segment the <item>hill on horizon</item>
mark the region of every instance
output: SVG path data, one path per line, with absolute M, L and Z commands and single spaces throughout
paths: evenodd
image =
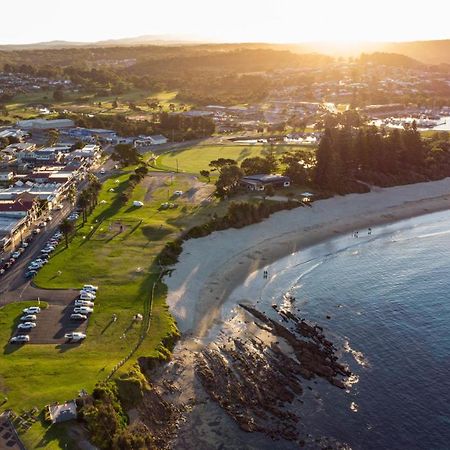
M 73 42 L 57 40 L 53 41 L 27 44 L 0 45 L 0 51 L 41 50 L 72 48 L 124 47 L 159 46 L 165 46 L 169 47 L 184 46 L 211 48 L 211 50 L 240 48 L 251 49 L 264 48 L 262 49 L 287 50 L 300 54 L 317 53 L 334 57 L 359 57 L 363 54 L 384 53 L 403 55 L 424 64 L 450 64 L 450 39 L 440 40 L 401 42 L 370 42 L 342 44 L 338 41 L 334 42 L 317 42 L 293 44 L 261 43 L 246 42 L 240 43 L 229 43 L 209 42 L 174 36 L 162 35 L 149 35 L 107 40 L 95 42 Z

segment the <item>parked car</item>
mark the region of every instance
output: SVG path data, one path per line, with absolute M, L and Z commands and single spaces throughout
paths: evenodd
M 29 242 L 25 242 L 27 241 L 23 242 L 22 241 L 21 247 L 26 248 L 29 246 Z
M 36 327 L 36 323 L 32 322 L 23 322 L 25 323 L 20 323 L 17 328 L 20 329 L 24 329 L 29 330 Z
M 10 341 L 12 343 L 25 343 L 30 341 L 30 339 L 29 335 L 19 335 L 11 338 Z
M 11 257 L 15 259 L 19 258 L 21 256 L 21 252 L 17 251 L 16 251 L 12 253 Z
M 32 278 L 37 274 L 37 270 L 27 270 L 29 271 L 25 272 L 25 278 Z
M 82 307 L 75 307 L 74 309 L 74 313 L 85 314 L 89 314 L 93 312 L 94 311 L 93 308 L 88 307 L 84 306 L 80 306 Z
M 37 228 L 33 230 L 33 234 L 35 235 L 39 234 L 41 230 L 38 228 Z
M 46 222 L 50 222 L 54 219 L 53 218 L 52 216 L 48 216 L 45 220 Z
M 2 275 L 7 271 L 3 268 L 4 267 L 0 268 L 0 275 Z
M 74 306 L 81 306 L 94 307 L 94 302 L 90 301 L 77 299 L 74 304 L 76 305 Z
M 70 317 L 71 320 L 86 320 L 87 318 L 87 316 L 83 314 L 79 313 L 73 313 L 75 314 L 71 314 Z
M 88 291 L 92 291 L 96 292 L 98 290 L 98 286 L 91 285 L 89 284 L 85 284 L 82 288 L 82 290 Z
M 183 195 L 183 191 L 179 190 L 175 191 L 173 195 L 175 196 L 179 196 Z
M 88 292 L 84 291 L 80 291 L 79 299 L 82 300 L 94 301 L 96 297 L 97 296 L 93 293 Z
M 41 312 L 41 308 L 39 307 L 30 307 L 23 309 L 23 313 L 26 314 L 37 314 Z
M 103 168 L 101 169 L 100 170 L 100 174 L 102 174 L 102 175 L 106 173 L 105 169 Z
M 58 211 L 63 209 L 64 207 L 64 205 L 63 204 L 59 204 L 55 206 L 54 209 Z
M 47 223 L 44 221 L 40 221 L 42 222 L 39 222 L 38 226 L 39 228 L 43 228 L 47 226 Z
M 21 317 L 20 320 L 25 322 L 34 321 L 38 318 L 37 317 L 35 314 L 26 314 Z
M 86 338 L 86 334 L 79 332 L 70 332 L 72 333 L 67 333 L 63 336 L 67 339 L 74 341 L 78 341 L 82 340 Z

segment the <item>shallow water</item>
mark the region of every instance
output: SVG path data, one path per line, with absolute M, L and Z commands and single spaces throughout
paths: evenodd
M 340 350 L 340 358 L 349 365 L 354 374 L 351 387 L 345 392 L 321 380 L 304 383 L 305 393 L 292 406 L 301 417 L 300 432 L 307 438 L 307 448 L 321 447 L 313 439 L 326 437 L 355 449 L 450 449 L 450 212 L 442 212 L 374 229 L 369 236 L 368 230 L 359 230 L 359 237 L 343 236 L 289 256 L 251 275 L 244 284 L 235 290 L 222 308 L 223 321 L 212 329 L 208 340 L 222 333 L 240 333 L 245 324 L 236 325 L 238 301 L 248 301 L 269 314 L 273 313 L 272 304 L 282 305 L 309 321 L 323 326 L 325 334 Z M 296 448 L 293 443 L 268 441 L 265 435 L 242 433 L 229 418 L 221 417 L 219 408 L 206 406 L 194 412 L 192 424 L 197 423 L 195 428 L 188 425 L 182 433 L 181 448 L 236 448 L 283 449 Z M 287 300 L 286 293 L 295 297 L 294 303 Z M 268 270 L 268 280 L 263 277 L 263 270 Z

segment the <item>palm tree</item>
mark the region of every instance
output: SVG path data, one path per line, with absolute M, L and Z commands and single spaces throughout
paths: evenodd
M 65 244 L 66 248 L 68 248 L 69 242 L 68 243 L 69 235 L 73 233 L 75 227 L 73 222 L 68 220 L 69 219 L 64 219 L 61 223 L 59 229 L 60 227 L 60 231 L 63 233 L 65 240 Z
M 87 190 L 83 190 L 80 195 L 78 200 L 78 204 L 79 206 L 82 210 L 82 217 L 83 225 L 84 225 L 87 219 L 87 208 L 90 204 L 90 200 L 88 191 Z

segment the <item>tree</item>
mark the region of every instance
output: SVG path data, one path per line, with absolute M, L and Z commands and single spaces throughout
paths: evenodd
M 317 160 L 315 181 L 320 187 L 334 191 L 339 190 L 342 180 L 342 164 L 341 157 L 337 143 L 337 139 L 333 135 L 332 131 L 328 128 L 326 128 L 318 148 L 316 156 Z
M 66 219 L 64 219 L 59 226 L 61 233 L 63 233 L 65 240 L 65 247 L 68 248 L 69 242 L 69 237 L 74 231 L 75 227 L 73 222 Z
M 200 175 L 208 179 L 208 184 L 210 181 L 210 171 L 206 170 L 200 170 Z
M 83 190 L 80 195 L 78 199 L 78 206 L 81 208 L 82 212 L 82 221 L 83 225 L 84 225 L 87 219 L 87 208 L 89 207 L 90 203 L 89 194 L 87 190 Z
M 217 170 L 220 174 L 223 169 L 223 168 L 227 166 L 235 165 L 237 164 L 235 160 L 226 158 L 219 158 L 219 159 L 211 161 L 209 164 L 213 171 Z
M 117 144 L 114 149 L 113 154 L 112 152 L 111 158 L 116 161 L 120 161 L 124 165 L 137 164 L 141 160 L 141 156 L 133 145 L 129 144 Z
M 234 165 L 227 165 L 222 168 L 216 184 L 217 194 L 221 197 L 229 193 L 233 192 L 244 175 L 242 171 L 238 166 Z
M 261 157 L 257 156 L 255 157 L 247 158 L 243 160 L 241 164 L 241 168 L 246 175 L 267 174 L 272 174 L 273 163 L 272 161 Z

